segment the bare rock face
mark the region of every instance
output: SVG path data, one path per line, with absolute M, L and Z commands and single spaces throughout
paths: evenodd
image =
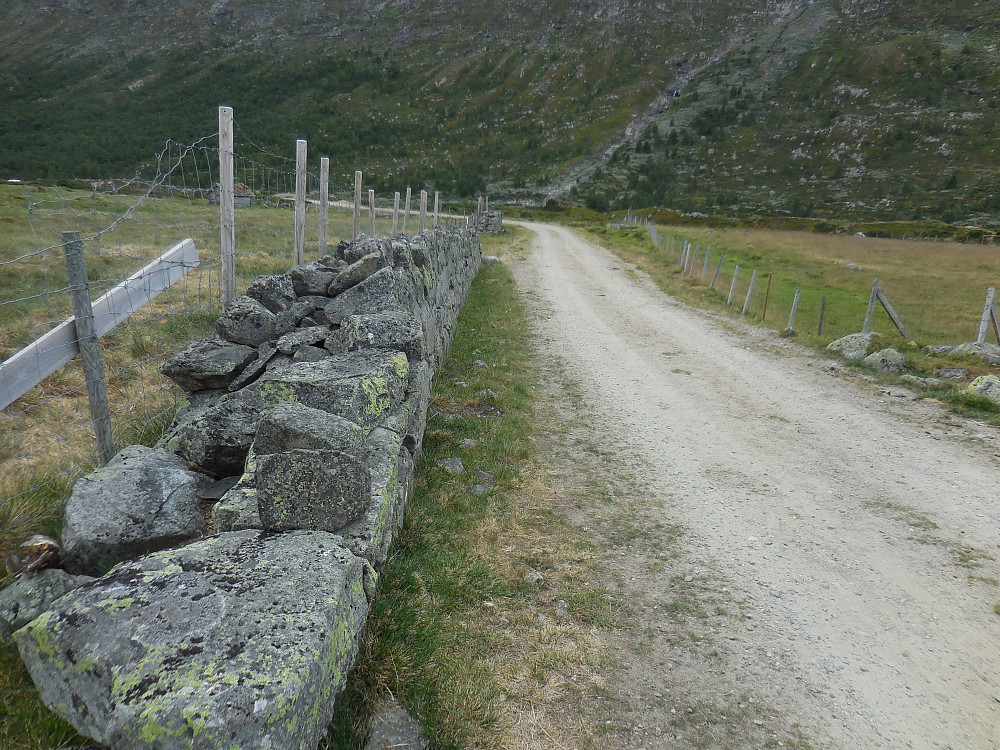
M 374 575 L 369 566 L 339 545 L 335 536 L 321 532 L 274 534 L 247 531 L 221 535 L 120 565 L 108 575 L 61 598 L 46 612 L 16 633 L 14 639 L 44 701 L 82 733 L 115 748 L 225 748 L 287 750 L 316 747 L 331 720 L 334 695 L 342 688 L 358 648 L 357 639 L 369 611 L 364 583 Z
M 206 478 L 190 470 L 180 458 L 166 451 L 132 445 L 117 455 L 108 465 L 82 478 L 76 483 L 66 508 L 62 538 L 65 569 L 72 573 L 98 574 L 121 560 L 192 539 L 201 533 L 204 517 L 200 507 L 199 490 Z

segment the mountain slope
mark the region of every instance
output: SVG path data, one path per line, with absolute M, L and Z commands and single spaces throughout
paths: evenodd
M 882 0 L 602 2 L 426 2 L 410 0 L 269 3 L 256 0 L 150 2 L 146 0 L 32 0 L 0 9 L 0 170 L 21 177 L 97 177 L 129 174 L 169 137 L 183 142 L 215 131 L 216 104 L 233 104 L 242 134 L 270 150 L 290 153 L 294 137 L 308 138 L 312 155 L 329 154 L 335 179 L 346 181 L 355 168 L 364 168 L 376 190 L 430 182 L 450 195 L 467 195 L 486 187 L 509 196 L 566 198 L 600 207 L 663 204 L 682 209 L 752 213 L 833 211 L 894 218 L 937 215 L 990 222 L 997 209 L 996 157 L 998 96 L 996 35 L 1000 12 L 982 0 L 960 4 L 920 0 L 905 7 Z

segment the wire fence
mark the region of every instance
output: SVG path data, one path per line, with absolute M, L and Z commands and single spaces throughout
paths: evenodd
M 72 316 L 71 285 L 67 279 L 63 232 L 77 232 L 81 239 L 92 300 L 112 291 L 181 240 L 192 239 L 200 262 L 160 295 L 133 312 L 99 340 L 115 447 L 154 442 L 170 422 L 184 394 L 159 372 L 166 359 L 190 341 L 210 336 L 222 309 L 222 263 L 220 259 L 220 148 L 218 131 L 185 144 L 169 139 L 157 154 L 128 178 L 89 182 L 67 181 L 60 185 L 0 184 L 0 390 L 10 387 L 8 362 Z M 0 554 L 10 553 L 31 532 L 53 530 L 74 481 L 98 464 L 98 451 L 88 406 L 86 378 L 78 357 L 42 380 L 0 410 Z M 235 258 L 237 294 L 261 273 L 283 273 L 293 264 L 296 194 L 296 158 L 262 147 L 237 124 L 234 132 Z M 312 213 L 304 232 L 306 262 L 320 255 L 320 233 L 315 205 L 322 175 L 310 168 L 304 179 Z M 353 235 L 350 211 L 330 213 L 327 230 L 332 241 Z M 353 185 L 342 179 L 328 186 L 331 203 L 352 197 Z M 391 199 L 382 198 L 381 205 L 376 232 L 388 234 Z

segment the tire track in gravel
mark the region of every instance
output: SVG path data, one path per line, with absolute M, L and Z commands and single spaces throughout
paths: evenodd
M 817 746 L 833 748 L 1000 748 L 1000 618 L 993 612 L 1000 590 L 968 576 L 1000 577 L 993 559 L 973 571 L 955 564 L 960 553 L 1000 556 L 1000 443 L 994 433 L 969 425 L 942 438 L 937 429 L 943 415 L 936 405 L 908 400 L 903 389 L 876 388 L 873 394 L 831 373 L 831 360 L 778 340 L 769 332 L 726 324 L 676 302 L 621 259 L 560 227 L 525 223 L 536 235 L 535 247 L 515 270 L 545 348 L 562 359 L 595 408 L 592 418 L 606 433 L 626 442 L 651 468 L 650 482 L 660 501 L 654 513 L 688 528 L 692 552 L 710 561 L 752 619 L 752 629 L 738 635 L 746 649 L 726 666 L 740 681 L 803 727 Z M 659 676 L 631 670 L 626 678 L 642 682 Z M 782 653 L 780 666 L 767 656 Z

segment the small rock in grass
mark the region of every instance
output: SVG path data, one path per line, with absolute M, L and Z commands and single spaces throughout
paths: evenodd
M 465 468 L 460 458 L 445 458 L 438 461 L 438 465 L 445 469 L 448 472 L 454 475 L 460 475 L 465 473 Z
M 532 570 L 526 574 L 523 579 L 526 584 L 540 586 L 544 583 L 544 576 L 540 572 Z

